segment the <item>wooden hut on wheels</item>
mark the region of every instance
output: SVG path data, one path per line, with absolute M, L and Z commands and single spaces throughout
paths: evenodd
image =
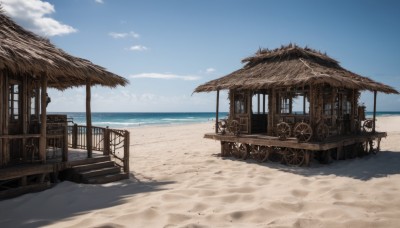
M 292 166 L 309 165 L 310 158 L 314 157 L 322 162 L 329 162 L 333 159 L 343 159 L 379 151 L 381 138 L 386 136 L 386 132 L 379 132 L 375 131 L 376 100 L 377 92 L 399 94 L 394 88 L 372 80 L 349 71 L 341 67 L 337 61 L 324 54 L 309 48 L 302 48 L 296 45 L 291 44 L 274 50 L 261 49 L 253 56 L 243 59 L 244 67 L 219 79 L 213 80 L 197 87 L 194 92 L 204 92 L 217 91 L 217 112 L 215 133 L 207 133 L 204 137 L 221 141 L 221 155 L 226 156 L 232 155 L 241 158 L 247 158 L 249 155 L 260 161 L 271 160 L 277 160 Z M 224 120 L 218 120 L 219 90 L 229 90 L 230 109 L 228 118 Z M 365 107 L 359 103 L 360 91 L 367 90 L 374 92 L 373 118 L 365 119 Z
M 46 115 L 47 88 L 52 88 L 63 90 L 73 87 L 86 86 L 86 110 L 87 124 L 84 131 L 87 137 L 83 140 L 85 147 L 79 147 L 87 150 L 87 164 L 95 160 L 90 160 L 92 156 L 93 143 L 91 119 L 90 96 L 91 87 L 97 85 L 109 87 L 123 86 L 128 83 L 126 79 L 110 72 L 99 66 L 94 64 L 87 60 L 75 57 L 52 45 L 49 41 L 34 34 L 24 29 L 15 23 L 2 12 L 0 12 L 0 137 L 0 197 L 7 195 L 1 190 L 6 190 L 12 187 L 22 187 L 25 191 L 35 189 L 31 183 L 43 186 L 44 180 L 49 173 L 57 172 L 75 165 L 84 165 L 86 162 L 68 162 L 68 140 L 67 117 L 60 115 Z M 49 160 L 49 150 L 50 146 L 62 149 L 62 158 L 57 160 Z M 108 147 L 103 150 L 109 152 Z M 110 142 L 104 140 L 105 144 Z

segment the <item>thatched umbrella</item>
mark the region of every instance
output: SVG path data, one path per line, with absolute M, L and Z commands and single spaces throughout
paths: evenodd
M 210 81 L 197 87 L 194 92 L 206 92 L 215 91 L 223 89 L 248 89 L 252 90 L 265 89 L 280 87 L 301 87 L 307 85 L 328 84 L 334 87 L 348 88 L 351 89 L 366 90 L 398 94 L 399 92 L 387 85 L 372 80 L 349 71 L 341 67 L 337 61 L 322 53 L 309 48 L 302 48 L 294 44 L 290 44 L 274 50 L 261 49 L 253 56 L 243 59 L 242 62 L 246 63 L 244 67 L 225 76 L 215 80 Z

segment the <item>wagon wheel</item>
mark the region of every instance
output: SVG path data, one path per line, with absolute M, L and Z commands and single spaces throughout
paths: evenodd
M 253 145 L 251 147 L 251 154 L 253 158 L 254 159 L 259 162 L 263 162 L 267 160 L 269 155 L 269 148 L 265 146 Z
M 229 132 L 235 134 L 233 135 L 238 135 L 239 133 L 239 122 L 236 120 L 231 120 L 233 121 L 229 121 L 228 124 L 228 130 Z
M 381 139 L 379 137 L 377 140 L 377 145 L 375 149 L 373 151 L 374 154 L 378 154 L 376 153 L 380 152 L 380 143 Z
M 282 122 L 278 124 L 277 125 L 277 134 L 279 139 L 281 140 L 285 140 L 289 137 L 291 132 L 291 128 L 290 128 L 289 124 L 285 123 L 286 122 Z
M 247 144 L 239 143 L 234 143 L 234 147 L 232 151 L 232 156 L 239 159 L 243 159 L 243 160 L 247 159 L 249 151 L 249 146 Z
M 370 120 L 365 120 L 363 124 L 363 131 L 368 133 L 372 132 L 373 126 L 373 121 L 369 119 Z
M 317 126 L 316 134 L 317 138 L 319 141 L 323 141 L 328 137 L 329 133 L 329 128 L 326 124 L 322 123 Z
M 298 124 L 297 124 L 295 128 L 294 129 L 294 134 L 295 136 L 298 140 L 298 142 L 307 142 L 311 139 L 312 135 L 312 129 L 310 125 L 306 123 L 302 122 Z
M 288 148 L 284 156 L 285 160 L 287 165 L 292 166 L 300 166 L 304 163 L 305 159 L 306 151 L 302 149 L 298 149 Z
M 227 120 L 219 120 L 218 123 L 218 132 L 222 134 L 223 136 L 226 132 L 227 124 Z
M 279 147 L 272 147 L 271 149 L 270 147 L 270 152 L 268 158 L 269 161 L 273 162 L 277 162 L 281 163 L 283 161 L 283 157 L 284 149 Z
M 249 154 L 249 147 L 251 147 L 247 144 L 241 144 L 239 148 L 240 158 L 241 159 L 246 160 Z

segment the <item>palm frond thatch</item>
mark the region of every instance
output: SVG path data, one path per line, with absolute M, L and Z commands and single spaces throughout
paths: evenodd
M 48 86 L 54 88 L 62 90 L 71 87 L 85 85 L 88 79 L 94 85 L 98 85 L 110 87 L 115 87 L 119 85 L 125 86 L 128 82 L 126 79 L 108 71 L 104 68 L 84 59 L 75 57 L 56 47 L 47 40 L 26 30 L 17 24 L 7 16 L 5 15 L 0 6 L 0 70 L 4 72 L 11 72 L 12 74 L 19 75 L 25 74 L 35 78 L 39 77 L 44 75 L 48 77 Z
M 290 44 L 273 50 L 263 49 L 258 50 L 255 55 L 241 60 L 246 63 L 244 67 L 225 76 L 215 80 L 210 81 L 197 87 L 194 92 L 207 92 L 225 89 L 248 89 L 252 90 L 265 89 L 280 87 L 299 87 L 309 85 L 328 84 L 334 87 L 375 91 L 398 94 L 399 92 L 387 85 L 372 80 L 349 71 L 341 67 L 337 61 L 320 52 L 307 47 L 302 48 L 294 44 Z

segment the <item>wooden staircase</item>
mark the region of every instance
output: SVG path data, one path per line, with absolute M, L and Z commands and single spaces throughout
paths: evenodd
M 115 162 L 110 160 L 110 157 L 104 156 L 105 157 L 91 158 L 83 160 L 75 161 L 70 162 L 71 168 L 67 170 L 67 175 L 66 179 L 75 182 L 79 183 L 92 184 L 101 184 L 113 182 L 125 179 L 129 179 L 129 173 L 123 173 L 120 167 L 115 164 Z

